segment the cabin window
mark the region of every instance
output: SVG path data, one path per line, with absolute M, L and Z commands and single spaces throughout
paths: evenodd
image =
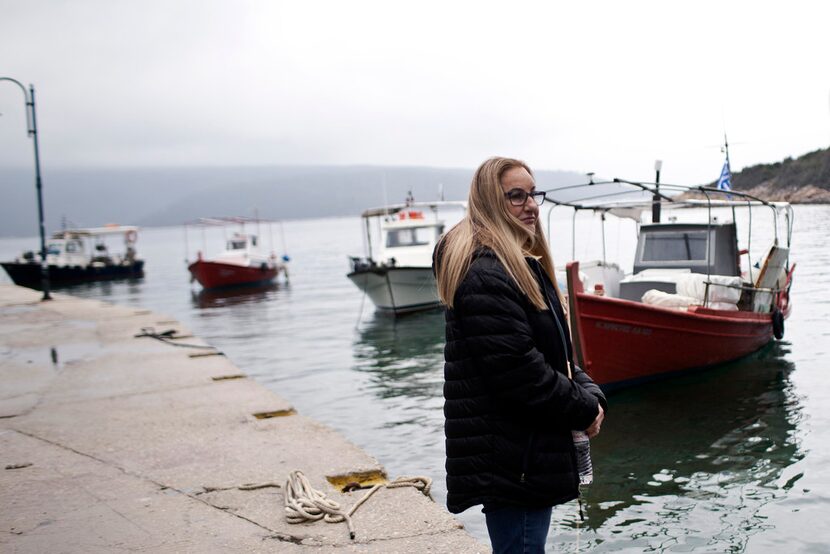
M 233 250 L 244 249 L 245 247 L 245 241 L 230 240 L 228 244 L 228 248 L 229 250 Z
M 56 255 L 54 256 L 60 255 L 61 251 L 61 246 L 63 246 L 59 243 L 50 243 L 48 246 L 47 251 L 47 255 Z
M 70 241 L 66 243 L 66 251 L 67 253 L 71 253 L 82 252 L 82 248 L 79 242 L 75 241 Z
M 706 261 L 707 231 L 695 231 L 693 232 L 655 233 L 648 233 L 645 237 L 642 256 L 642 262 L 695 261 Z
M 395 229 L 387 231 L 386 247 L 405 247 L 412 246 L 429 245 L 433 238 L 435 232 L 433 227 L 416 227 L 414 228 L 409 228 Z

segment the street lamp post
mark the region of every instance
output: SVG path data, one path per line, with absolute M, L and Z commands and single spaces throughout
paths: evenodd
M 51 300 L 50 287 L 45 238 L 44 213 L 42 195 L 42 185 L 40 169 L 38 138 L 36 121 L 35 94 L 34 86 L 30 84 L 28 92 L 23 84 L 13 78 L 5 77 L 0 77 L 0 81 L 9 81 L 17 85 L 23 91 L 26 108 L 27 127 L 28 135 L 33 138 L 34 152 L 36 189 L 37 195 L 41 254 L 41 282 L 43 293 L 42 300 Z

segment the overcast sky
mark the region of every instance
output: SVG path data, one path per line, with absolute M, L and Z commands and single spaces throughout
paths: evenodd
M 724 158 L 718 147 L 727 130 L 734 171 L 751 164 L 776 161 L 830 145 L 830 3 L 824 1 L 548 2 L 420 1 L 209 0 L 0 0 L 0 75 L 35 84 L 43 166 L 104 166 L 314 164 L 422 165 L 472 168 L 492 154 L 518 156 L 537 169 L 561 169 L 638 179 L 653 178 L 654 159 L 663 159 L 663 181 L 692 184 L 716 180 Z M 0 83 L 0 165 L 32 165 L 32 142 L 26 139 L 22 93 L 9 82 Z

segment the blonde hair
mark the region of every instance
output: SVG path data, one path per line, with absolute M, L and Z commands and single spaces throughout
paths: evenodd
M 537 282 L 524 258 L 526 254 L 537 257 L 552 282 L 561 303 L 562 297 L 556 282 L 552 258 L 538 218 L 532 230 L 509 212 L 501 184 L 504 173 L 510 169 L 520 167 L 533 176 L 531 169 L 522 161 L 510 158 L 494 157 L 485 161 L 476 171 L 472 181 L 468 198 L 468 209 L 464 218 L 441 239 L 436 274 L 439 297 L 442 303 L 452 308 L 455 292 L 470 268 L 474 253 L 478 248 L 485 247 L 493 251 L 511 278 L 534 306 L 541 310 L 547 309 L 547 305 Z

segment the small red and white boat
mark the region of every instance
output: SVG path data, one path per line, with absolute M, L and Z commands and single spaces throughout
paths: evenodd
M 720 191 L 706 187 L 683 188 L 696 191 L 707 200 L 675 200 L 658 192 L 652 199 L 653 185 L 615 181 L 614 186 L 630 184 L 650 195 L 646 203 L 596 202 L 599 183 L 592 183 L 586 204 L 573 199 L 555 204 L 602 213 L 603 226 L 607 214 L 637 214 L 638 235 L 633 271 L 627 275 L 615 264 L 602 261 L 568 263 L 566 273 L 572 336 L 577 361 L 606 391 L 687 371 L 710 367 L 741 358 L 784 336 L 784 322 L 791 310 L 789 295 L 795 264 L 789 264 L 789 250 L 792 227 L 792 210 L 788 203 L 763 201 L 731 190 L 729 200 L 711 199 Z M 735 213 L 737 209 L 766 210 L 773 214 L 774 239 L 756 265 L 750 262 L 747 250 L 739 249 Z M 639 223 L 639 213 L 654 207 L 697 207 L 692 212 L 708 220 L 702 223 L 659 222 L 659 209 L 653 211 L 653 224 Z M 734 220 L 721 222 L 711 212 L 716 208 Z M 785 226 L 785 241 L 779 240 L 777 226 Z M 660 190 L 672 190 L 673 185 L 660 184 Z M 556 190 L 548 192 L 548 199 L 556 195 Z
M 274 253 L 265 254 L 260 251 L 258 235 L 245 232 L 244 227 L 246 223 L 259 225 L 263 223 L 270 223 L 255 219 L 237 217 L 233 218 L 224 218 L 202 219 L 191 225 L 206 226 L 215 226 L 240 225 L 243 230 L 233 233 L 225 242 L 226 250 L 210 258 L 205 258 L 200 250 L 195 260 L 187 266 L 191 276 L 191 281 L 197 281 L 206 289 L 218 289 L 245 286 L 259 286 L 274 283 L 281 272 L 288 282 L 288 256 L 284 255 L 279 260 Z

